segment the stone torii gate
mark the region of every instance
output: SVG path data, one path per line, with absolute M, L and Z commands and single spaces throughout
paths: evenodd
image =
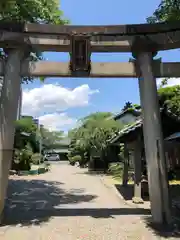
M 174 23 L 148 24 L 130 25 L 108 26 L 62 26 L 35 24 L 24 24 L 0 23 L 0 47 L 8 50 L 8 54 L 6 60 L 0 60 L 0 75 L 4 76 L 4 80 L 1 97 L 0 134 L 1 137 L 0 142 L 0 213 L 2 213 L 4 206 L 4 202 L 8 180 L 8 173 L 12 157 L 14 134 L 14 122 L 17 116 L 18 102 L 20 91 L 21 78 L 29 76 L 38 77 L 100 77 L 119 78 L 134 77 L 139 79 L 139 84 L 141 104 L 143 112 L 143 129 L 148 172 L 149 189 L 151 204 L 151 210 L 153 219 L 155 223 L 171 222 L 171 217 L 169 203 L 168 184 L 166 174 L 165 158 L 164 151 L 156 84 L 155 77 L 180 77 L 180 63 L 163 63 L 159 60 L 153 60 L 157 52 L 161 50 L 175 49 L 180 47 L 180 22 Z M 91 52 L 132 52 L 134 59 L 127 63 L 95 63 L 91 62 Z M 28 57 L 30 52 L 37 51 L 47 51 L 66 52 L 70 53 L 70 63 L 41 61 L 32 63 Z

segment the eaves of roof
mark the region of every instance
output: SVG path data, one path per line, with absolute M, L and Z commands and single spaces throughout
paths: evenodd
M 129 133 L 134 131 L 139 128 L 142 127 L 143 123 L 142 118 L 140 118 L 130 125 L 125 126 L 122 130 L 118 131 L 120 132 L 114 136 L 110 139 L 107 141 L 111 144 L 114 143 L 119 140 L 122 136 L 129 134 Z M 174 119 L 175 119 L 180 122 L 180 117 L 176 115 L 169 110 L 166 110 L 165 113 L 170 117 Z M 160 110 L 161 114 L 162 113 L 164 109 L 162 107 Z
M 127 126 L 121 130 L 119 132 L 116 136 L 112 137 L 109 141 L 109 143 L 112 143 L 110 144 L 114 143 L 120 139 L 118 138 L 120 138 L 125 135 L 129 134 L 129 133 L 134 131 L 139 128 L 142 127 L 142 119 L 138 119 L 138 120 L 130 125 Z
M 121 118 L 121 117 L 127 113 L 130 113 L 134 115 L 135 116 L 139 116 L 141 114 L 141 110 L 138 110 L 130 108 L 128 109 L 127 109 L 123 111 L 122 111 L 114 116 L 113 118 L 116 120 Z

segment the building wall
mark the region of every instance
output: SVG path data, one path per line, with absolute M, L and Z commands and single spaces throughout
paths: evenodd
M 124 124 L 128 124 L 132 123 L 136 121 L 137 117 L 130 113 L 126 113 L 126 114 L 122 116 L 118 119 L 115 121 L 119 121 Z
M 174 142 L 175 141 L 171 142 L 165 142 L 165 154 L 167 166 L 169 168 L 174 168 L 172 169 L 179 168 L 180 170 L 180 143 L 178 142 Z

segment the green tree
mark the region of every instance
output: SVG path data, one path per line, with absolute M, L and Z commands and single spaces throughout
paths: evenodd
M 180 85 L 171 86 L 167 86 L 168 82 L 168 79 L 163 79 L 161 82 L 161 83 L 158 90 L 159 101 L 160 107 L 170 111 L 174 114 L 178 116 L 180 116 Z M 137 104 L 132 104 L 132 108 L 134 108 L 140 110 L 141 108 L 141 106 Z
M 114 115 L 110 112 L 96 112 L 94 113 L 93 113 L 89 115 L 88 115 L 85 117 L 81 119 L 80 118 L 80 122 L 85 123 L 88 121 L 86 120 L 100 120 L 112 117 Z
M 34 155 L 35 153 L 37 159 L 38 156 L 39 161 L 41 157 L 39 153 L 40 149 L 40 136 L 42 139 L 42 144 L 45 149 L 51 149 L 56 148 L 58 147 L 60 143 L 59 143 L 63 136 L 63 132 L 61 131 L 49 131 L 48 129 L 44 128 L 38 129 L 31 118 L 27 117 L 24 117 L 17 121 L 16 120 L 15 129 L 15 135 L 14 148 L 16 149 L 16 153 L 15 155 L 16 157 L 15 162 L 17 159 L 17 157 L 19 157 L 20 163 L 17 167 L 21 169 L 28 168 L 29 168 L 31 162 Z
M 70 156 L 77 155 L 81 155 L 83 159 L 84 158 L 91 155 L 92 156 L 94 152 L 97 152 L 100 157 L 106 159 L 103 157 L 107 156 L 107 152 L 108 140 L 122 128 L 122 125 L 118 122 L 111 118 L 112 114 L 108 113 L 97 112 L 99 113 L 94 113 L 84 118 L 80 127 L 75 129 L 69 133 L 69 137 L 71 137 L 70 154 Z
M 126 102 L 122 110 L 123 111 L 124 111 L 130 108 L 133 108 L 133 104 L 132 103 L 128 101 L 129 102 Z
M 63 14 L 61 10 L 59 10 L 59 0 L 12 0 L 1 0 L 0 5 L 0 21 L 11 22 L 42 23 L 47 23 L 62 24 L 67 23 L 67 21 L 62 19 Z
M 31 161 L 32 154 L 38 151 L 38 142 L 36 136 L 37 128 L 32 119 L 27 117 L 28 118 L 23 118 L 15 122 L 15 135 L 14 146 L 15 152 L 13 160 L 12 168 L 18 170 L 29 170 Z
M 42 142 L 43 148 L 47 150 L 48 149 L 54 149 L 58 148 L 59 144 L 60 146 L 60 141 L 62 140 L 63 136 L 63 131 L 50 131 L 47 129 L 43 127 L 40 130 L 40 134 L 42 138 Z
M 37 128 L 35 124 L 33 123 L 32 119 L 27 117 L 28 118 L 23 118 L 17 121 L 16 120 L 15 127 L 15 139 L 14 144 L 15 148 L 21 149 L 25 147 L 26 144 L 30 143 L 34 150 L 35 152 L 37 147 L 36 134 Z
M 63 13 L 59 8 L 59 0 L 24 0 L 26 1 L 18 0 L 1 0 L 0 5 L 0 22 L 24 23 L 47 23 L 58 24 L 62 25 L 68 23 L 68 20 L 63 19 Z M 33 61 L 42 60 L 43 58 L 42 54 L 41 52 L 37 50 L 36 52 L 31 52 L 30 55 L 30 59 Z M 7 49 L 1 49 L 0 54 L 1 58 L 5 58 L 9 51 L 9 49 L 5 48 Z M 33 80 L 33 77 L 25 77 L 21 80 L 25 83 L 29 83 L 28 82 Z M 39 79 L 44 80 L 44 77 Z
M 158 93 L 159 97 L 160 106 L 170 111 L 175 114 L 175 115 L 180 116 L 180 85 L 176 85 L 176 86 L 167 87 L 163 87 L 163 86 L 158 89 Z
M 163 78 L 159 87 L 161 88 L 167 85 L 168 83 L 168 78 L 164 78 L 164 80 Z
M 134 104 L 132 105 L 135 110 L 138 110 L 142 107 L 138 104 Z
M 152 16 L 148 17 L 147 20 L 150 23 L 163 22 L 180 20 L 180 0 L 161 0 L 161 1 L 158 7 L 154 12 Z

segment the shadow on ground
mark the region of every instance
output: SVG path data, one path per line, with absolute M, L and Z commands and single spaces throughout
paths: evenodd
M 46 221 L 53 216 L 56 211 L 62 212 L 59 210 L 55 210 L 61 207 L 65 204 L 75 204 L 83 202 L 89 202 L 93 200 L 98 196 L 95 195 L 85 194 L 84 189 L 71 189 L 68 191 L 62 188 L 63 183 L 53 181 L 35 180 L 19 180 L 10 179 L 9 182 L 7 197 L 4 214 L 3 224 L 7 225 L 10 224 L 19 224 L 17 223 L 26 224 L 32 224 L 33 221 L 41 222 L 42 221 Z
M 178 185 L 171 185 L 169 186 L 169 190 L 170 196 L 172 200 L 172 208 L 173 220 L 173 224 L 170 226 L 161 226 L 154 224 L 153 224 L 151 216 L 147 216 L 143 219 L 145 219 L 146 226 L 150 229 L 154 231 L 155 235 L 160 236 L 166 238 L 172 237 L 176 238 L 180 238 L 180 185 L 176 184 Z M 129 184 L 125 187 L 120 184 L 116 184 L 115 186 L 116 188 L 126 201 L 131 200 L 132 200 L 134 193 L 134 186 L 133 184 Z M 143 196 L 143 200 L 145 201 L 149 201 L 149 197 L 147 196 Z
M 132 199 L 134 195 L 134 184 L 129 184 L 126 186 L 121 185 L 123 184 L 115 184 L 115 186 L 118 191 L 124 199 L 124 200 L 129 201 L 127 200 L 132 200 Z M 142 196 L 143 200 L 145 201 L 149 201 L 149 197 L 147 195 L 143 195 L 145 196 Z
M 152 218 L 149 216 L 148 216 L 144 218 L 145 220 L 146 225 L 149 229 L 153 230 L 154 234 L 157 236 L 169 239 L 169 238 L 173 237 L 173 239 L 176 238 L 180 239 L 180 224 L 179 220 L 175 219 L 174 219 L 172 224 L 170 225 L 159 225 L 155 224 L 152 222 Z
M 86 174 L 91 176 L 95 176 L 104 175 L 104 172 L 102 171 L 89 171 L 86 169 L 81 168 L 82 172 L 78 172 L 74 174 L 76 175 L 80 175 L 78 174 L 82 175 Z
M 148 215 L 151 213 L 149 211 L 144 209 L 122 208 L 76 208 L 76 203 L 80 203 L 93 201 L 97 196 L 84 194 L 84 189 L 73 189 L 67 192 L 62 187 L 64 183 L 46 181 L 42 180 L 34 180 L 30 181 L 26 180 L 10 180 L 9 184 L 8 193 L 4 215 L 3 225 L 15 225 L 20 224 L 21 226 L 25 226 L 34 224 L 38 225 L 44 222 L 49 221 L 51 217 L 58 217 L 89 216 L 95 218 L 112 218 L 118 215 Z M 62 206 L 65 204 L 71 204 L 70 208 Z

